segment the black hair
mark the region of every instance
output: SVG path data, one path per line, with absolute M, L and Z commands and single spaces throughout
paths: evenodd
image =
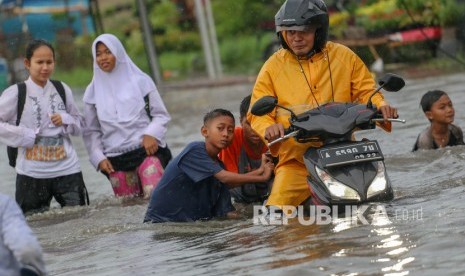
M 422 107 L 423 112 L 425 112 L 430 111 L 433 104 L 440 99 L 443 95 L 447 95 L 447 93 L 443 91 L 439 90 L 433 90 L 429 91 L 423 95 L 420 102 L 420 106 Z
M 241 102 L 240 107 L 240 119 L 242 122 L 242 119 L 246 116 L 250 106 L 251 99 L 251 95 L 248 95 L 250 96 L 246 96 Z
M 31 41 L 30 41 L 27 46 L 26 49 L 26 59 L 29 60 L 31 59 L 36 49 L 37 49 L 42 46 L 47 46 L 51 50 L 53 55 L 53 59 L 55 59 L 55 51 L 53 47 L 50 43 L 45 40 L 41 39 L 35 39 Z
M 227 110 L 219 108 L 217 109 L 215 109 L 206 113 L 203 120 L 204 124 L 205 125 L 212 120 L 218 117 L 223 116 L 227 116 L 233 119 L 233 121 L 235 120 L 234 115 L 228 110 Z

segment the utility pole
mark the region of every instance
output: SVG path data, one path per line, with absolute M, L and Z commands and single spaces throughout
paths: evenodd
M 136 4 L 138 8 L 139 18 L 140 16 L 140 22 L 144 39 L 144 43 L 148 59 L 150 70 L 151 68 L 152 77 L 157 85 L 160 85 L 162 82 L 160 71 L 158 66 L 157 57 L 154 44 L 153 42 L 152 29 L 147 17 L 147 11 L 144 0 L 136 0 Z
M 209 34 L 210 42 L 212 46 L 212 50 L 213 59 L 217 76 L 221 78 L 223 73 L 221 61 L 220 57 L 218 44 L 217 40 L 216 31 L 213 14 L 211 5 L 210 0 L 204 0 L 207 18 L 207 21 L 209 29 Z
M 89 5 L 90 13 L 92 16 L 94 28 L 96 30 L 97 34 L 101 34 L 104 33 L 104 28 L 100 11 L 98 0 L 90 0 Z
M 23 34 L 27 34 L 29 31 L 29 30 L 26 18 L 24 14 L 23 4 L 23 0 L 16 0 L 16 6 L 19 6 L 20 12 L 19 16 L 21 21 L 22 27 L 22 32 Z
M 214 63 L 213 58 L 213 54 L 212 50 L 209 36 L 208 31 L 205 13 L 204 14 L 203 4 L 201 0 L 195 0 L 195 11 L 201 37 L 202 45 L 205 57 L 207 72 L 210 79 L 217 79 L 217 74 Z

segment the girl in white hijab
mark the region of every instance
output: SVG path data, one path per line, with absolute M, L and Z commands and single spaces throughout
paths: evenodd
M 142 196 L 146 198 L 150 197 L 151 191 L 157 184 L 163 172 L 163 167 L 171 157 L 165 138 L 168 123 L 170 118 L 157 89 L 152 79 L 135 65 L 127 54 L 120 40 L 112 34 L 102 34 L 95 39 L 92 45 L 93 65 L 93 79 L 86 89 L 83 99 L 86 126 L 83 135 L 84 141 L 92 164 L 109 178 L 116 196 Z

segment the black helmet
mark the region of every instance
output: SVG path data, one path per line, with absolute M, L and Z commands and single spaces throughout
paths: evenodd
M 311 51 L 306 55 L 310 56 L 317 52 L 321 51 L 324 47 L 328 39 L 329 19 L 326 4 L 321 0 L 286 0 L 285 2 L 275 16 L 275 20 L 276 32 L 284 49 L 291 50 L 282 36 L 281 31 L 286 30 L 293 30 L 302 31 L 309 25 L 317 26 L 314 45 Z

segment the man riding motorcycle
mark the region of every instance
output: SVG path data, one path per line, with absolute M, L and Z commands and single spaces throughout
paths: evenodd
M 329 28 L 329 18 L 325 3 L 320 0 L 287 0 L 281 7 L 275 17 L 276 32 L 281 43 L 282 47 L 267 60 L 261 69 L 253 89 L 251 106 L 260 98 L 264 96 L 272 96 L 278 99 L 278 104 L 292 110 L 297 114 L 316 106 L 330 102 L 354 102 L 367 103 L 376 86 L 375 80 L 361 59 L 350 49 L 340 44 L 327 41 Z M 274 156 L 279 156 L 279 162 L 275 169 L 275 181 L 270 195 L 266 205 L 281 208 L 285 205 L 297 206 L 304 202 L 311 194 L 307 182 L 307 172 L 303 159 L 303 155 L 308 148 L 321 146 L 317 143 L 298 143 L 293 139 L 289 139 L 274 145 L 269 149 Z M 249 113 L 248 118 L 253 129 L 266 141 L 270 142 L 284 136 L 284 129 L 289 127 L 289 112 L 279 108 L 264 116 L 255 116 Z M 390 106 L 384 99 L 383 94 L 379 93 L 373 96 L 372 101 L 379 109 L 385 120 L 397 117 L 397 109 Z M 390 124 L 386 120 L 385 126 L 390 129 Z

